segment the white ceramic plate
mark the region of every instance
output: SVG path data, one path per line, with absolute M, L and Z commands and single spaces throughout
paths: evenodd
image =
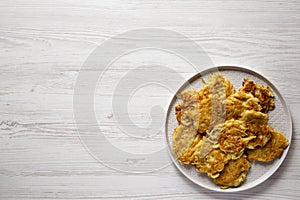
M 247 179 L 243 184 L 236 188 L 221 189 L 209 178 L 204 174 L 196 172 L 194 166 L 181 164 L 176 158 L 171 149 L 172 145 L 172 136 L 174 128 L 178 125 L 175 114 L 175 105 L 181 101 L 178 97 L 181 91 L 191 88 L 200 89 L 204 85 L 200 79 L 201 75 L 206 80 L 211 73 L 219 72 L 229 79 L 236 89 L 239 89 L 242 85 L 244 78 L 248 77 L 260 84 L 267 85 L 271 88 L 275 96 L 275 105 L 276 107 L 274 111 L 269 112 L 269 124 L 277 130 L 284 134 L 291 145 L 292 133 L 292 122 L 290 113 L 283 98 L 275 86 L 263 76 L 251 70 L 241 67 L 223 66 L 206 70 L 197 74 L 184 83 L 174 96 L 169 106 L 165 126 L 166 139 L 170 154 L 174 163 L 182 174 L 184 175 L 193 182 L 205 188 L 216 191 L 225 192 L 234 192 L 246 190 L 256 186 L 268 179 L 280 166 L 284 160 L 288 152 L 289 148 L 285 149 L 281 157 L 269 163 L 251 162 L 251 168 L 248 174 Z

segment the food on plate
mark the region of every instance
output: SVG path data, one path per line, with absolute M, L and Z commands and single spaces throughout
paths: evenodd
M 232 160 L 227 164 L 225 168 L 220 175 L 220 176 L 214 179 L 214 181 L 218 186 L 219 184 L 222 189 L 226 189 L 230 187 L 236 187 L 238 186 L 246 180 L 246 178 L 248 171 L 250 168 L 250 164 L 248 161 L 246 156 L 245 155 L 236 160 Z
M 259 104 L 261 105 L 262 109 L 261 111 L 265 113 L 266 113 L 275 109 L 275 106 L 274 95 L 268 86 L 260 85 L 259 85 L 250 79 L 248 78 L 246 78 L 243 83 L 243 87 L 240 89 L 246 93 L 249 93 L 253 95 L 254 97 L 259 99 Z
M 172 138 L 173 142 L 173 150 L 180 161 L 186 164 L 190 164 L 189 163 L 185 161 L 184 156 L 185 158 L 185 154 L 187 154 L 191 151 L 193 142 L 197 134 L 197 130 L 195 130 L 192 126 L 188 126 L 180 125 L 179 126 L 175 128 L 174 133 Z
M 235 92 L 233 85 L 231 84 L 229 80 L 220 74 L 215 74 L 210 76 L 207 83 L 203 87 L 199 92 L 200 116 L 198 130 L 199 133 L 205 133 L 213 129 L 215 125 L 217 125 L 224 122 L 224 118 L 225 114 L 224 104 L 220 104 L 219 102 L 224 100 Z
M 245 78 L 240 89 L 236 91 L 229 79 L 220 74 L 211 74 L 206 82 L 203 78 L 203 86 L 199 91 L 195 89 L 191 89 L 181 92 L 180 96 L 182 101 L 175 106 L 175 112 L 178 125 L 174 131 L 172 139 L 172 150 L 179 161 L 184 164 L 193 165 L 198 172 L 207 174 L 207 176 L 213 179 L 214 183 L 225 189 L 231 187 L 238 187 L 246 180 L 247 174 L 250 169 L 250 162 L 269 162 L 280 156 L 289 143 L 284 134 L 277 131 L 268 124 L 268 113 L 275 109 L 275 96 L 268 86 L 260 85 L 249 78 Z
M 264 146 L 247 151 L 248 159 L 251 161 L 257 161 L 266 162 L 271 161 L 275 158 L 281 156 L 281 155 L 283 151 L 288 145 L 289 144 L 288 141 L 282 133 L 276 131 L 272 128 L 270 128 L 270 130 L 272 137 L 271 137 L 269 142 L 265 145 Z
M 247 131 L 247 129 L 243 121 L 237 120 L 231 119 L 233 120 L 227 120 L 224 124 L 220 132 L 219 131 L 218 142 L 218 146 L 222 151 L 231 156 L 232 159 L 236 159 L 240 158 L 243 154 L 243 153 L 249 142 L 255 138 L 256 136 Z
M 224 168 L 227 163 L 230 159 L 230 155 L 227 154 L 223 152 L 219 149 L 210 149 L 208 153 L 206 155 L 202 156 L 201 157 L 201 153 L 205 153 L 200 151 L 199 153 L 200 153 L 198 157 L 196 157 L 195 162 L 195 166 L 197 170 L 197 171 L 201 172 L 206 173 L 209 177 L 214 178 L 218 177 L 221 171 L 223 171 Z
M 200 109 L 199 94 L 196 90 L 192 89 L 189 90 L 183 91 L 181 94 L 182 102 L 176 106 L 177 118 L 178 120 L 179 118 L 179 122 L 185 126 L 193 126 L 196 131 L 199 125 L 200 113 Z
M 271 139 L 272 135 L 270 131 L 270 127 L 268 125 L 268 115 L 264 113 L 253 111 L 248 111 L 244 112 L 242 117 L 241 120 L 245 122 L 245 124 L 248 128 L 249 135 L 250 134 L 255 136 L 255 138 L 248 143 L 247 148 L 248 149 L 253 149 L 259 146 L 261 147 L 266 145 L 266 143 Z

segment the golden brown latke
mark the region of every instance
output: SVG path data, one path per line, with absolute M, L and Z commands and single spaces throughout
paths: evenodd
M 264 87 L 266 86 L 259 85 L 250 79 L 249 78 L 245 79 L 244 78 L 243 86 L 240 90 L 235 93 L 225 100 L 226 108 L 226 119 L 238 119 L 241 117 L 242 113 L 246 111 L 247 110 L 252 110 L 261 112 L 266 113 L 271 110 L 274 110 L 275 106 L 274 98 L 274 94 L 272 92 L 269 87 Z
M 197 127 L 196 123 L 199 122 L 198 127 L 198 133 L 204 133 L 209 130 L 210 125 L 213 128 L 214 125 L 224 122 L 225 110 L 225 106 L 221 103 L 220 99 L 224 99 L 229 96 L 235 92 L 233 86 L 228 79 L 219 74 L 214 74 L 209 77 L 208 83 L 204 83 L 203 87 L 198 93 L 193 89 L 185 91 L 181 93 L 182 103 L 176 105 L 175 110 L 178 123 L 181 124 L 189 125 L 194 122 L 194 127 Z M 195 120 L 196 114 L 190 115 L 191 110 L 200 109 L 199 113 L 199 120 Z M 199 100 L 197 104 L 196 102 L 197 98 Z
M 221 129 L 218 141 L 219 147 L 222 151 L 232 156 L 232 159 L 237 159 L 243 155 L 243 153 L 249 142 L 249 141 L 253 140 L 256 136 L 250 134 L 246 131 L 247 129 L 242 121 L 231 119 L 233 120 L 227 120 L 223 125 L 222 129 Z
M 253 136 L 255 136 L 255 138 L 248 143 L 247 148 L 249 149 L 253 149 L 259 146 L 261 147 L 265 145 L 269 141 L 272 136 L 270 129 L 268 125 L 268 116 L 267 114 L 250 110 L 251 111 L 247 111 L 242 114 L 241 121 L 243 121 L 247 127 L 247 133 Z
M 220 172 L 224 169 L 225 164 L 231 159 L 230 155 L 229 155 L 225 153 L 219 149 L 213 149 L 211 144 L 209 144 L 210 142 L 204 137 L 202 146 L 207 146 L 202 149 L 201 149 L 194 155 L 196 159 L 195 158 L 195 163 L 194 163 L 196 168 L 199 172 L 206 173 L 209 177 L 214 178 L 218 177 Z
M 203 139 L 203 136 L 199 134 L 197 134 L 187 150 L 186 150 L 180 158 L 180 161 L 185 164 L 192 164 L 196 162 L 194 161 L 198 158 L 197 151 L 202 148 L 203 142 L 202 137 Z
M 213 74 L 209 76 L 208 85 L 210 88 L 211 95 L 212 94 L 222 98 L 225 98 L 235 93 L 235 90 L 229 79 L 225 78 L 222 74 Z
M 272 135 L 270 131 L 269 126 L 259 126 L 251 125 L 253 126 L 249 126 L 248 129 L 249 134 L 250 134 L 256 137 L 247 144 L 247 149 L 254 149 L 257 147 L 261 147 L 265 146 L 270 139 L 271 139 Z
M 246 93 L 250 93 L 255 97 L 259 99 L 259 102 L 262 108 L 262 112 L 266 113 L 275 109 L 275 104 L 274 100 L 275 96 L 274 95 L 268 86 L 259 85 L 250 79 L 249 78 L 245 78 L 247 79 L 244 79 L 243 86 L 240 91 L 244 91 Z
M 260 111 L 262 109 L 259 103 L 259 99 L 255 98 L 251 93 L 247 93 L 240 91 L 237 92 L 229 97 L 224 101 L 226 105 L 226 119 L 230 120 L 231 119 L 239 119 L 245 111 L 250 110 Z
M 176 110 L 179 110 L 180 108 L 180 112 L 178 111 L 176 111 L 177 115 L 177 118 L 180 119 L 179 123 L 185 125 L 185 126 L 189 126 L 191 125 L 196 129 L 198 129 L 199 124 L 200 112 L 199 95 L 197 91 L 193 89 L 188 90 L 184 91 L 181 93 L 182 103 L 176 106 Z
M 189 149 L 195 138 L 197 134 L 197 131 L 191 126 L 188 127 L 183 125 L 179 125 L 179 126 L 175 128 L 172 138 L 173 147 L 173 151 L 177 157 L 180 161 L 185 162 L 184 154 L 185 156 L 185 154 Z
M 178 126 L 174 131 L 173 138 L 173 151 L 180 162 L 194 165 L 198 172 L 205 173 L 215 181 L 221 188 L 236 187 L 246 180 L 247 173 L 250 167 L 248 160 L 267 162 L 281 155 L 284 149 L 288 146 L 288 142 L 283 134 L 275 131 L 272 127 L 268 126 L 268 111 L 275 109 L 274 96 L 270 88 L 260 85 L 249 79 L 244 80 L 242 88 L 236 92 L 229 80 L 224 77 L 220 74 L 212 74 L 202 88 L 199 92 L 193 89 L 187 90 L 181 93 L 182 102 L 176 105 L 175 109 Z
M 201 133 L 205 133 L 210 130 L 216 125 L 224 122 L 225 110 L 225 106 L 221 103 L 220 99 L 226 99 L 227 96 L 229 96 L 235 92 L 233 86 L 230 81 L 220 74 L 214 74 L 209 77 L 208 83 L 205 82 L 203 87 L 199 92 L 200 114 L 198 132 Z
M 246 156 L 243 156 L 238 159 L 229 161 L 222 172 L 218 177 L 214 179 L 214 182 L 222 188 L 225 189 L 231 187 L 236 187 L 246 180 L 246 178 L 248 171 L 250 167 L 250 164 L 246 158 Z
M 211 111 L 210 122 L 209 126 L 208 131 L 211 131 L 216 125 L 224 123 L 226 119 L 226 113 L 225 104 L 223 103 L 228 96 L 232 95 L 235 91 L 233 86 L 227 78 L 220 74 L 214 74 L 209 77 L 208 83 L 208 87 L 210 95 L 211 105 Z
M 272 136 L 270 140 L 265 146 L 253 149 L 253 150 L 247 150 L 248 158 L 251 161 L 255 161 L 268 162 L 273 160 L 277 157 L 279 157 L 282 155 L 283 151 L 288 145 L 288 141 L 282 133 L 276 131 L 272 128 L 270 128 L 270 133 L 271 131 Z
M 248 110 L 244 112 L 243 112 L 240 120 L 244 122 L 248 125 L 259 125 L 263 126 L 268 125 L 268 114 L 262 113 L 263 112 L 258 112 L 254 110 Z

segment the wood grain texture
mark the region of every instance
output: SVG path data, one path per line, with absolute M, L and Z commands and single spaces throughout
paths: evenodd
M 245 199 L 250 197 L 256 199 L 300 199 L 300 193 L 300 151 L 298 147 L 300 142 L 300 2 L 296 0 L 212 1 L 119 1 L 48 1 L 28 0 L 30 1 L 0 1 L 0 181 L 0 199 L 232 199 Z M 215 66 L 224 65 L 247 66 L 260 72 L 276 85 L 285 98 L 292 113 L 294 129 L 293 139 L 288 157 L 278 171 L 268 180 L 259 186 L 247 191 L 229 195 L 216 193 L 200 188 L 189 181 L 172 165 L 155 172 L 137 175 L 119 172 L 106 167 L 95 160 L 86 150 L 79 139 L 73 114 L 73 97 L 74 87 L 79 70 L 92 51 L 103 42 L 111 37 L 128 30 L 147 27 L 163 28 L 176 31 L 185 35 L 198 43 L 209 54 Z M 100 119 L 106 119 L 103 126 L 110 141 L 130 151 L 142 151 L 143 147 L 127 136 L 115 131 L 111 107 L 104 107 L 98 114 Z M 129 69 L 148 61 L 144 53 L 143 61 L 128 57 L 123 58 L 112 66 L 102 87 L 109 88 L 119 80 Z M 142 108 L 149 104 L 141 101 L 132 112 L 132 118 L 138 120 L 138 124 L 143 126 L 150 122 Z M 164 60 L 154 53 L 152 59 L 157 58 L 154 63 L 171 66 L 179 66 L 179 61 L 171 57 Z M 161 145 L 162 136 L 158 135 L 152 142 L 143 143 L 149 151 Z M 186 78 L 196 73 L 188 68 L 178 67 L 179 73 Z M 99 97 L 106 100 L 96 105 L 100 108 L 110 102 L 108 93 L 99 93 Z M 170 94 L 164 93 L 151 96 L 165 101 Z M 140 93 L 141 97 L 146 94 Z

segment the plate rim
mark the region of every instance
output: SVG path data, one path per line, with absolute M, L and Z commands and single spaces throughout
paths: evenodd
M 169 102 L 167 111 L 165 119 L 165 129 L 164 127 L 165 135 L 165 141 L 168 149 L 169 155 L 171 158 L 173 163 L 176 167 L 184 176 L 195 184 L 211 191 L 223 193 L 231 193 L 244 191 L 255 187 L 261 184 L 270 178 L 279 168 L 285 160 L 289 151 L 292 141 L 293 129 L 293 125 L 291 113 L 285 99 L 280 92 L 276 86 L 267 78 L 263 75 L 255 70 L 240 66 L 229 66 L 225 65 L 223 66 L 217 66 L 208 68 L 201 71 L 195 74 L 186 80 L 178 89 Z M 249 185 L 245 188 L 241 187 L 243 186 L 238 187 L 225 189 L 216 188 L 212 188 L 200 183 L 195 181 L 195 180 L 182 170 L 179 163 L 173 154 L 171 145 L 168 135 L 168 120 L 170 116 L 170 109 L 174 109 L 171 105 L 175 102 L 180 91 L 181 91 L 190 83 L 199 78 L 210 73 L 215 72 L 219 72 L 223 70 L 230 70 L 243 72 L 251 74 L 257 77 L 265 82 L 275 92 L 277 96 L 281 101 L 284 108 L 287 113 L 288 117 L 289 129 L 290 127 L 289 136 L 289 144 L 279 159 L 280 159 L 279 164 L 275 165 L 270 169 L 270 173 L 265 176 L 266 177 L 261 177 L 257 179 L 258 183 L 254 183 Z

